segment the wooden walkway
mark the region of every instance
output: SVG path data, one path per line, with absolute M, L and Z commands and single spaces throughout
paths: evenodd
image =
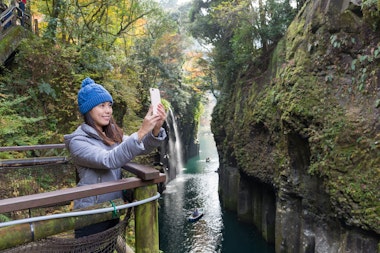
M 24 13 L 20 17 L 21 10 L 15 6 L 11 6 L 1 13 L 0 14 L 0 58 L 1 64 L 4 64 L 7 59 L 12 55 L 19 45 L 22 39 L 26 37 L 31 35 L 32 27 L 31 17 L 28 13 Z

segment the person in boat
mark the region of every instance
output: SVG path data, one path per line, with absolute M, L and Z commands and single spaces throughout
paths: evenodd
M 196 208 L 193 213 L 193 217 L 197 217 L 199 214 L 198 208 Z
M 73 162 L 77 169 L 78 178 L 78 182 L 77 186 L 82 186 L 105 182 L 115 181 L 121 179 L 121 167 L 139 155 L 147 154 L 154 150 L 156 147 L 160 146 L 166 137 L 166 133 L 162 126 L 166 118 L 166 113 L 162 104 L 158 104 L 158 113 L 153 115 L 153 108 L 151 105 L 138 131 L 128 136 L 124 134 L 122 130 L 116 123 L 113 118 L 113 99 L 109 92 L 101 85 L 96 83 L 91 78 L 87 78 L 82 81 L 81 88 L 78 93 L 78 100 L 79 110 L 83 117 L 84 121 L 73 133 L 64 136 L 65 144 L 70 153 Z M 74 201 L 74 209 L 82 208 L 124 197 L 121 191 L 104 194 L 78 199 Z M 77 238 L 101 232 L 116 225 L 120 221 L 117 219 L 99 223 L 75 230 L 75 237 Z

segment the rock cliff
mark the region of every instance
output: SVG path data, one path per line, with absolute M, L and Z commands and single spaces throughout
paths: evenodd
M 275 244 L 276 252 L 379 252 L 380 228 L 380 27 L 380 2 L 371 1 L 327 0 L 314 0 L 307 2 L 290 26 L 285 36 L 276 46 L 264 71 L 259 71 L 253 67 L 241 74 L 229 92 L 223 92 L 213 112 L 212 128 L 220 157 L 220 195 L 225 208 L 236 211 L 242 220 L 255 224 L 267 240 Z

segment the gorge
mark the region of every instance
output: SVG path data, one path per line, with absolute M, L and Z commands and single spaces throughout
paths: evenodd
M 212 117 L 212 130 L 214 134 L 220 159 L 219 178 L 219 189 L 224 208 L 235 211 L 240 219 L 253 224 L 259 229 L 266 240 L 275 244 L 276 252 L 356 252 L 379 253 L 380 227 L 380 197 L 379 193 L 380 165 L 380 32 L 380 2 L 370 8 L 360 1 L 336 0 L 307 1 L 287 30 L 286 34 L 275 47 L 268 62 L 260 62 L 265 66 L 252 65 L 241 71 L 235 81 L 222 91 Z

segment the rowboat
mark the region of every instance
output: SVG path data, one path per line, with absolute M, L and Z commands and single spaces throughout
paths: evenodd
M 190 222 L 194 222 L 200 219 L 204 214 L 204 210 L 202 209 L 196 208 L 198 209 L 195 209 L 193 213 L 188 217 L 188 221 Z

